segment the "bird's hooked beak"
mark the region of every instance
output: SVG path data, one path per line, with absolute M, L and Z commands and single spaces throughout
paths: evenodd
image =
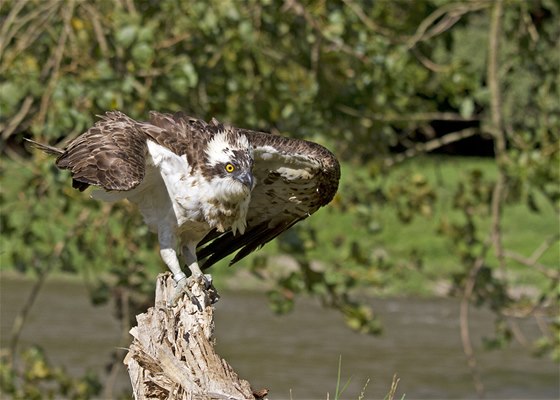
M 255 180 L 252 173 L 250 171 L 246 171 L 239 174 L 235 177 L 237 180 L 247 187 L 250 191 L 254 188 Z

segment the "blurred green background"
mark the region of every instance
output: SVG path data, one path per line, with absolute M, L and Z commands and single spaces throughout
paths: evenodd
M 548 310 L 545 329 L 536 342 L 528 344 L 538 353 L 558 358 L 559 178 L 560 87 L 559 6 L 555 0 L 479 0 L 454 2 L 445 0 L 242 1 L 112 0 L 100 1 L 4 0 L 0 6 L 0 147 L 1 275 L 22 274 L 33 279 L 38 292 L 47 276 L 73 274 L 86 281 L 94 304 L 114 301 L 119 319 L 129 321 L 150 304 L 156 274 L 164 270 L 154 236 L 148 232 L 137 212 L 128 203 L 102 204 L 71 188 L 69 174 L 56 170 L 51 159 L 24 146 L 23 137 L 61 146 L 87 129 L 105 110 L 118 109 L 137 119 L 146 119 L 149 110 L 172 112 L 181 110 L 207 120 L 214 117 L 227 124 L 316 141 L 331 149 L 342 162 L 342 183 L 333 203 L 231 269 L 222 263 L 210 269 L 218 288 L 237 287 L 266 290 L 272 308 L 280 314 L 291 310 L 298 294 L 307 294 L 340 311 L 351 328 L 366 333 L 379 333 L 383 325 L 365 299 L 371 296 L 453 296 L 465 303 L 488 308 L 495 314 L 495 336 L 487 341 L 490 347 L 506 346 L 514 337 L 515 320 Z M 15 329 L 3 368 L 5 390 L 23 390 L 21 385 L 6 385 L 19 374 L 13 367 L 19 328 Z M 462 314 L 463 328 L 468 331 L 468 317 Z M 463 342 L 469 361 L 468 340 Z

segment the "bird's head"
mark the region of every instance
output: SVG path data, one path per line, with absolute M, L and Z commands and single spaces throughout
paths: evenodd
M 222 191 L 222 195 L 230 199 L 239 198 L 247 198 L 255 185 L 255 180 L 252 172 L 253 162 L 252 148 L 246 136 L 233 129 L 220 125 L 219 129 L 211 138 L 206 149 L 206 168 L 215 184 L 220 184 L 216 188 Z

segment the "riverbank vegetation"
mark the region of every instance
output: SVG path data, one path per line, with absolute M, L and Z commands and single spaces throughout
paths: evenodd
M 478 0 L 453 2 L 441 0 L 373 2 L 346 0 L 338 3 L 285 1 L 280 5 L 270 1 L 109 1 L 89 2 L 49 0 L 45 1 L 4 1 L 0 7 L 0 75 L 1 186 L 1 267 L 36 278 L 35 293 L 51 273 L 80 274 L 89 284 L 93 303 L 115 300 L 118 316 L 127 323 L 151 302 L 155 274 L 161 267 L 156 242 L 130 204 L 101 204 L 72 189 L 67 174 L 54 169 L 51 159 L 25 148 L 23 137 L 60 145 L 92 126 L 96 115 L 117 108 L 137 119 L 145 119 L 149 110 L 182 111 L 207 119 L 214 117 L 233 125 L 314 140 L 332 149 L 343 162 L 342 183 L 334 202 L 237 267 L 261 279 L 276 312 L 289 312 L 298 294 L 309 294 L 342 312 L 351 328 L 368 333 L 379 333 L 382 324 L 360 298 L 365 293 L 396 295 L 439 293 L 460 298 L 461 337 L 476 387 L 483 392 L 469 333 L 469 306 L 489 307 L 496 315 L 496 335 L 488 344 L 502 347 L 515 338 L 516 318 L 537 318 L 543 331 L 533 350 L 558 358 L 560 323 L 557 316 L 559 270 L 559 105 L 558 4 L 552 0 Z M 15 328 L 10 357 L 17 357 L 17 332 Z M 226 268 L 222 263 L 210 271 L 218 277 Z

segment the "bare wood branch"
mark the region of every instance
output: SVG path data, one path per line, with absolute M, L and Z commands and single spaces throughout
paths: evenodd
M 131 289 L 125 288 L 118 293 L 119 298 L 117 301 L 122 304 L 122 313 L 120 320 L 121 335 L 119 339 L 119 349 L 125 348 L 128 344 L 130 340 L 129 332 L 130 330 L 130 293 Z M 111 363 L 106 382 L 103 391 L 103 398 L 112 399 L 115 397 L 113 392 L 119 380 L 119 373 L 124 366 L 118 360 L 115 356 Z
M 4 72 L 10 67 L 14 59 L 26 49 L 35 42 L 36 38 L 43 33 L 48 26 L 53 16 L 55 15 L 62 3 L 56 0 L 52 0 L 17 18 L 13 23 L 12 28 L 0 37 L 0 57 L 3 61 L 0 65 L 0 71 Z M 10 52 L 6 51 L 9 46 L 9 42 L 17 35 L 17 41 Z M 18 32 L 26 26 L 28 26 L 24 33 L 20 34 Z
M 464 117 L 457 113 L 449 112 L 422 112 L 402 114 L 391 114 L 365 113 L 364 112 L 345 105 L 338 105 L 337 109 L 346 114 L 359 118 L 367 118 L 371 120 L 386 122 L 419 121 L 432 121 L 436 120 L 447 121 L 479 121 L 480 117 L 476 116 L 468 117 Z
M 3 51 L 14 36 L 18 29 L 11 29 L 15 22 L 20 11 L 21 11 L 28 1 L 24 1 L 22 0 L 14 4 L 6 18 L 3 21 L 2 26 L 0 29 L 0 58 L 2 58 Z
M 503 0 L 496 0 L 492 9 L 488 42 L 488 59 L 487 76 L 488 86 L 490 93 L 490 103 L 492 130 L 494 134 L 494 146 L 497 164 L 498 164 L 498 176 L 493 192 L 491 204 L 492 226 L 492 239 L 496 255 L 503 273 L 505 274 L 505 260 L 501 229 L 502 206 L 507 179 L 504 163 L 506 156 L 506 141 L 505 134 L 502 123 L 501 92 L 500 83 L 498 72 L 502 14 L 503 10 Z
M 343 0 L 343 3 L 353 11 L 358 17 L 363 24 L 370 30 L 374 32 L 385 36 L 392 42 L 406 42 L 408 39 L 408 37 L 401 37 L 395 32 L 390 29 L 380 26 L 374 21 L 368 17 L 359 4 L 358 4 L 352 0 Z
M 85 3 L 81 5 L 90 16 L 93 28 L 103 58 L 107 58 L 109 55 L 109 47 L 107 41 L 103 32 L 103 28 L 101 24 L 101 17 L 99 13 L 95 7 L 90 4 Z
M 496 153 L 500 164 L 503 160 L 498 157 L 505 157 L 506 147 L 506 139 L 502 123 L 501 94 L 500 81 L 498 67 L 499 59 L 502 11 L 503 4 L 502 0 L 497 0 L 492 11 L 488 47 L 487 83 L 490 94 L 490 100 L 492 128 L 495 138 Z
M 138 13 L 135 6 L 134 1 L 134 0 L 123 0 L 125 7 L 130 14 L 133 15 L 137 15 Z
M 17 128 L 27 115 L 29 112 L 33 103 L 33 95 L 28 95 L 23 101 L 19 111 L 13 116 L 7 124 L 6 127 L 2 132 L 1 136 L 3 140 L 6 140 Z
M 68 7 L 63 9 L 64 14 L 63 15 L 64 25 L 56 48 L 50 61 L 52 61 L 53 65 L 49 81 L 41 99 L 38 115 L 36 120 L 39 125 L 43 125 L 45 120 L 47 111 L 51 96 L 54 91 L 57 82 L 59 78 L 59 71 L 66 45 L 66 42 L 71 30 L 70 25 L 72 16 L 74 12 L 74 7 L 75 3 L 74 0 L 70 0 L 68 3 Z
M 531 257 L 527 258 L 520 254 L 516 252 L 508 250 L 504 250 L 504 256 L 536 270 L 548 278 L 558 280 L 556 279 L 560 279 L 560 271 L 554 269 L 543 264 L 539 263 Z
M 414 35 L 408 40 L 408 48 L 411 49 L 419 43 L 430 39 L 448 30 L 465 14 L 483 9 L 488 7 L 492 4 L 492 0 L 483 0 L 481 1 L 475 1 L 447 4 L 437 9 L 420 23 Z
M 560 234 L 555 234 L 546 239 L 533 253 L 529 259 L 531 263 L 536 263 L 547 250 L 555 243 L 559 240 L 560 240 Z
M 155 45 L 154 48 L 157 50 L 168 48 L 173 46 L 178 43 L 179 43 L 188 39 L 192 36 L 191 32 L 184 32 L 165 39 Z
M 437 64 L 431 60 L 419 51 L 418 48 L 415 47 L 411 49 L 411 50 L 413 54 L 424 67 L 432 71 L 437 73 L 449 71 L 452 67 L 448 65 L 443 65 Z
M 478 129 L 474 128 L 468 128 L 448 134 L 442 137 L 434 139 L 424 143 L 415 143 L 412 148 L 410 148 L 405 151 L 385 160 L 385 166 L 389 167 L 420 154 L 430 152 L 449 144 L 455 142 L 474 136 L 480 133 Z
M 186 296 L 173 308 L 167 307 L 167 299 L 171 298 L 175 285 L 170 273 L 158 275 L 155 306 L 137 317 L 138 325 L 130 331 L 134 338 L 124 362 L 127 365 L 136 399 L 154 398 L 159 399 L 171 398 L 176 399 L 254 399 L 255 397 L 248 382 L 239 378 L 230 366 L 214 352 L 214 311 L 211 295 L 195 284 L 192 289 L 194 295 L 201 305 L 201 311 Z
M 470 335 L 469 321 L 470 301 L 475 287 L 477 275 L 484 264 L 484 260 L 491 243 L 490 236 L 484 243 L 481 253 L 474 262 L 468 274 L 460 304 L 460 335 L 463 348 L 471 374 L 475 388 L 479 397 L 483 397 L 484 393 L 484 386 L 478 370 L 476 357 Z

